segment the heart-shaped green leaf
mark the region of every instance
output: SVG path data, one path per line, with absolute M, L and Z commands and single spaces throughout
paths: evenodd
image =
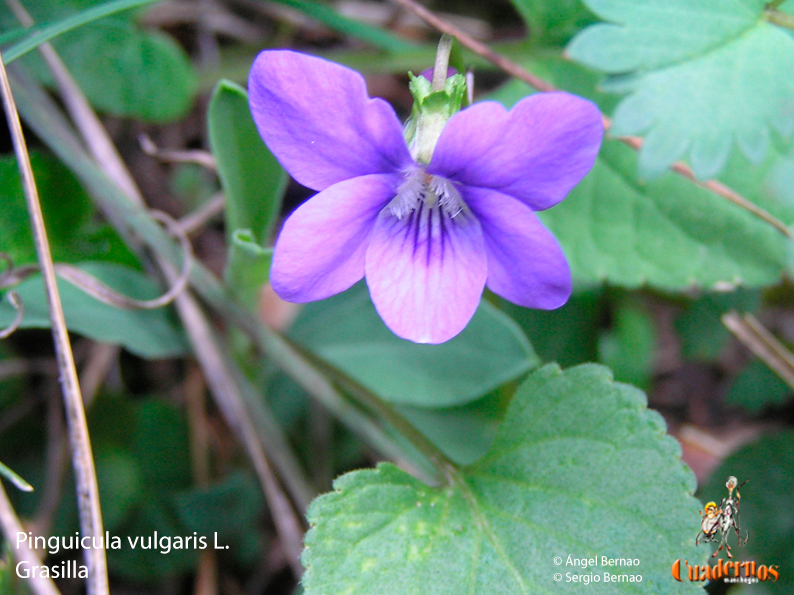
M 451 473 L 451 483 L 433 489 L 388 463 L 375 469 L 350 473 L 335 481 L 335 491 L 314 501 L 308 514 L 312 527 L 306 538 L 304 587 L 307 595 L 458 595 L 462 593 L 513 595 L 585 590 L 570 577 L 594 573 L 601 580 L 587 584 L 586 593 L 609 595 L 635 593 L 679 594 L 703 592 L 699 583 L 676 582 L 671 573 L 672 562 L 683 557 L 694 563 L 708 555 L 704 548 L 696 549 L 693 541 L 699 527 L 698 502 L 690 495 L 695 486 L 694 475 L 679 461 L 680 447 L 666 432 L 661 417 L 646 409 L 644 395 L 637 389 L 612 382 L 608 369 L 591 364 L 563 371 L 551 365 L 533 373 L 516 394 L 490 450 L 478 463 Z M 602 558 L 639 560 L 639 566 L 604 566 Z M 569 558 L 596 558 L 598 566 L 586 569 L 569 562 Z M 633 576 L 634 582 L 606 582 L 603 574 Z

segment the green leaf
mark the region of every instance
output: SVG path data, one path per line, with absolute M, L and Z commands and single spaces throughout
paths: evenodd
M 0 475 L 9 481 L 18 489 L 27 492 L 33 491 L 34 489 L 27 481 L 1 462 L 0 463 Z
M 765 364 L 759 360 L 752 360 L 736 377 L 726 396 L 726 403 L 733 405 L 739 405 L 751 412 L 757 413 L 767 407 L 781 404 L 791 396 L 793 390 L 782 380 Z
M 363 40 L 375 47 L 390 52 L 398 53 L 416 47 L 414 44 L 392 34 L 387 31 L 347 17 L 330 7 L 322 3 L 309 0 L 274 0 L 278 3 L 296 9 L 332 29 L 349 36 Z
M 386 400 L 422 407 L 444 407 L 464 404 L 484 395 L 505 382 L 514 379 L 537 365 L 538 361 L 529 343 L 515 323 L 491 305 L 483 301 L 468 326 L 460 335 L 441 345 L 420 345 L 396 337 L 383 323 L 371 302 L 365 285 L 361 283 L 344 293 L 323 301 L 307 305 L 291 331 L 293 338 Z
M 262 244 L 268 239 L 281 208 L 281 204 L 287 181 L 286 173 L 261 139 L 250 112 L 247 91 L 229 81 L 221 80 L 213 92 L 208 111 L 208 123 L 210 144 L 217 161 L 218 169 L 226 199 L 226 225 L 228 242 L 232 243 L 232 235 L 235 230 L 247 229 L 253 232 L 253 241 Z
M 631 288 L 647 285 L 666 290 L 680 290 L 695 287 L 724 290 L 740 285 L 753 287 L 771 285 L 779 281 L 788 261 L 787 241 L 777 230 L 748 212 L 672 173 L 649 182 L 641 180 L 637 173 L 637 154 L 617 140 L 605 140 L 593 169 L 562 203 L 538 215 L 559 240 L 570 263 L 575 280 L 585 285 L 604 281 Z M 741 155 L 733 154 L 728 169 L 721 179 L 751 201 L 786 223 L 794 222 L 794 203 L 781 196 L 771 195 L 765 180 L 783 158 L 772 151 L 760 167 L 754 167 Z M 593 90 L 591 74 L 580 66 L 578 78 L 571 65 L 561 64 L 558 58 L 552 57 L 530 67 L 566 88 L 592 99 L 602 106 L 609 103 L 610 98 Z M 525 84 L 512 82 L 494 96 L 508 107 L 534 90 Z
M 218 534 L 218 543 L 229 546 L 230 551 L 241 564 L 248 565 L 254 562 L 261 549 L 261 535 L 257 530 L 258 520 L 262 511 L 263 503 L 260 489 L 255 479 L 249 475 L 241 472 L 234 472 L 223 480 L 211 486 L 184 491 L 174 496 L 175 507 L 180 520 L 188 530 L 208 537 L 208 544 L 211 549 L 214 544 L 214 533 Z
M 777 581 L 768 580 L 751 586 L 747 592 L 768 595 L 789 595 L 794 589 L 794 559 L 791 546 L 794 541 L 794 511 L 791 505 L 791 496 L 794 491 L 794 433 L 789 431 L 767 436 L 752 444 L 745 446 L 727 458 L 713 474 L 711 481 L 700 490 L 700 496 L 703 502 L 714 501 L 719 503 L 723 497 L 727 497 L 726 481 L 729 476 L 736 476 L 739 483 L 749 480 L 741 489 L 740 520 L 742 535 L 749 531 L 747 545 L 735 549 L 735 534 L 731 534 L 730 543 L 735 557 L 756 561 L 757 565 L 778 565 L 780 577 Z
M 116 116 L 135 118 L 151 122 L 169 122 L 183 117 L 191 108 L 196 87 L 196 76 L 185 52 L 171 37 L 156 31 L 141 31 L 125 21 L 114 20 L 95 24 L 75 31 L 60 40 L 56 45 L 67 66 L 92 104 L 100 110 Z
M 67 32 L 77 29 L 95 21 L 124 11 L 154 3 L 160 0 L 114 0 L 90 8 L 47 25 L 38 24 L 28 37 L 3 52 L 4 63 L 7 64 L 45 43 Z
M 145 358 L 162 358 L 183 355 L 188 352 L 186 341 L 181 331 L 168 316 L 168 311 L 163 308 L 152 310 L 120 309 L 99 301 L 67 282 L 59 279 L 58 283 L 68 330 L 99 341 L 121 345 L 132 353 Z M 107 263 L 92 262 L 79 265 L 82 269 L 117 291 L 136 299 L 151 299 L 162 292 L 143 274 L 123 266 Z M 22 300 L 25 310 L 22 328 L 50 328 L 49 311 L 40 275 L 34 275 L 13 288 Z M 15 311 L 4 299 L 0 304 L 0 328 L 9 325 L 15 316 Z
M 396 408 L 404 417 L 456 463 L 463 465 L 470 464 L 483 456 L 491 445 L 507 408 L 513 389 L 500 388 L 475 401 L 455 407 L 429 409 L 398 404 Z
M 771 128 L 787 138 L 794 128 L 794 78 L 781 75 L 794 70 L 794 39 L 790 33 L 767 22 L 764 18 L 765 0 L 707 0 L 694 4 L 688 0 L 584 0 L 589 8 L 609 22 L 593 25 L 574 38 L 568 48 L 570 57 L 588 66 L 613 75 L 624 75 L 607 88 L 631 95 L 621 102 L 613 116 L 612 135 L 642 135 L 646 138 L 638 161 L 643 176 L 650 178 L 661 174 L 677 159 L 687 156 L 698 178 L 710 179 L 725 169 L 734 141 L 751 162 L 758 163 L 764 158 L 770 145 Z
M 647 389 L 650 383 L 652 361 L 656 346 L 656 334 L 653 321 L 639 302 L 626 299 L 617 303 L 614 314 L 614 328 L 601 336 L 598 344 L 600 361 L 612 368 L 616 380 L 633 384 Z
M 91 200 L 67 168 L 55 159 L 42 153 L 31 152 L 31 161 L 39 195 L 53 259 L 60 262 L 74 262 L 82 260 L 101 259 L 115 260 L 132 265 L 137 264 L 136 258 L 132 255 L 112 229 L 95 221 L 95 209 Z M 30 220 L 22 187 L 16 159 L 10 156 L 0 157 L 0 228 L 2 232 L 0 251 L 5 252 L 11 257 L 15 266 L 38 262 L 30 226 Z
M 556 362 L 564 368 L 596 360 L 598 356 L 598 340 L 601 323 L 605 313 L 605 301 L 603 292 L 597 289 L 575 292 L 563 307 L 551 311 L 527 309 L 500 299 L 499 307 L 518 323 L 526 334 L 541 360 L 545 362 Z
M 512 0 L 513 4 L 524 19 L 528 27 L 529 38 L 533 43 L 554 44 L 566 43 L 577 31 L 595 20 L 592 14 L 584 5 L 581 0 Z
M 767 184 L 774 195 L 779 196 L 782 201 L 790 205 L 794 204 L 794 152 L 791 151 L 777 162 L 774 167 L 768 174 Z
M 225 277 L 226 282 L 235 298 L 241 303 L 251 308 L 255 308 L 259 301 L 260 290 L 268 281 L 272 260 L 273 248 L 263 248 L 254 240 L 251 230 L 235 230 L 232 235 Z
M 744 312 L 755 312 L 760 305 L 760 295 L 758 291 L 738 290 L 730 293 L 709 293 L 692 302 L 674 321 L 675 327 L 680 337 L 683 355 L 689 359 L 716 360 L 720 355 L 727 342 L 729 335 L 728 331 L 722 323 L 721 316 L 732 309 Z
M 539 215 L 561 243 L 576 279 L 582 282 L 598 282 L 606 280 L 617 285 L 636 287 L 646 284 L 664 289 L 680 290 L 694 286 L 721 289 L 742 285 L 751 287 L 774 284 L 779 280 L 787 262 L 786 240 L 776 229 L 726 200 L 671 173 L 644 184 L 636 175 L 636 153 L 618 141 L 606 141 L 590 174 L 557 206 Z M 749 165 L 737 163 L 737 167 L 749 169 Z
M 435 595 L 470 593 L 517 594 L 557 592 L 554 573 L 578 575 L 592 572 L 642 576 L 642 583 L 590 582 L 586 592 L 596 594 L 650 592 L 667 594 L 702 593 L 699 584 L 677 583 L 671 576 L 671 563 L 678 558 L 700 560 L 708 553 L 693 546 L 698 523 L 698 502 L 690 495 L 696 484 L 693 474 L 680 462 L 680 446 L 665 433 L 664 423 L 659 415 L 646 409 L 644 395 L 635 388 L 613 383 L 607 369 L 590 364 L 563 372 L 551 365 L 533 373 L 516 394 L 489 453 L 478 462 L 459 471 L 451 485 L 431 488 L 390 464 L 380 464 L 377 469 L 348 473 L 335 481 L 335 491 L 316 500 L 309 509 L 310 530 L 302 559 L 307 571 L 302 581 L 307 595 L 410 595 L 427 593 L 430 584 Z M 640 559 L 638 567 L 601 567 L 601 557 Z M 587 570 L 566 564 L 569 555 L 576 558 L 598 557 L 599 567 Z M 554 556 L 560 556 L 564 565 L 554 565 Z

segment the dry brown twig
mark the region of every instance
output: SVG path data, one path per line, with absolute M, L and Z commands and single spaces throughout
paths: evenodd
M 223 214 L 225 207 L 225 196 L 222 192 L 218 192 L 203 204 L 178 220 L 177 225 L 183 234 L 190 235 L 200 230 L 209 222 L 213 219 Z
M 71 264 L 54 263 L 55 274 L 100 301 L 117 308 L 146 310 L 159 308 L 168 305 L 184 290 L 188 283 L 193 256 L 192 247 L 181 224 L 175 221 L 167 214 L 157 211 L 150 211 L 151 217 L 163 223 L 178 240 L 182 249 L 183 263 L 181 273 L 172 286 L 159 297 L 148 300 L 139 300 L 123 295 L 105 284 L 94 276 Z M 34 265 L 25 265 L 15 268 L 12 263 L 0 276 L 0 290 L 14 286 L 35 273 L 40 272 L 41 267 Z M 23 307 L 18 295 L 11 290 L 8 295 L 10 301 L 17 311 L 17 318 L 8 329 L 0 332 L 0 339 L 5 338 L 21 324 Z M 0 257 L 11 263 L 10 259 L 4 253 L 0 253 Z
M 217 164 L 213 155 L 207 151 L 199 150 L 181 150 L 163 149 L 157 146 L 153 140 L 146 134 L 142 133 L 138 138 L 141 148 L 146 155 L 153 157 L 163 162 L 178 163 L 190 163 L 199 165 L 213 172 L 217 170 Z
M 532 73 L 520 65 L 494 51 L 490 47 L 467 34 L 454 25 L 441 18 L 414 0 L 392 0 L 397 4 L 415 14 L 440 32 L 456 37 L 461 45 L 494 64 L 498 68 L 542 92 L 551 92 L 559 90 L 553 85 Z M 672 171 L 699 186 L 716 194 L 773 226 L 788 238 L 793 238 L 792 233 L 785 224 L 726 185 L 716 180 L 702 181 L 697 179 L 689 166 L 679 160 L 669 167 Z M 615 137 L 620 141 L 636 150 L 640 149 L 644 141 L 638 137 Z M 602 115 L 605 132 L 611 127 L 611 120 L 606 115 Z
M 162 272 L 172 288 L 182 286 L 173 298 L 176 306 L 216 401 L 230 426 L 234 427 L 253 464 L 293 571 L 299 577 L 302 572 L 299 557 L 302 547 L 303 527 L 289 500 L 275 476 L 245 406 L 236 381 L 232 376 L 207 319 L 196 301 L 180 281 L 189 269 L 192 251 L 184 248 L 183 274 L 179 274 L 169 263 L 162 259 L 158 261 Z M 141 193 L 98 117 L 58 56 L 51 47 L 44 56 L 58 83 L 63 100 L 84 142 L 99 165 L 134 204 L 145 206 Z M 184 229 L 174 222 L 168 220 L 169 230 L 183 242 L 187 242 Z M 24 24 L 33 22 L 16 0 L 5 0 L 15 5 L 17 15 Z
M 103 543 L 103 527 L 96 474 L 80 387 L 57 284 L 54 266 L 45 227 L 40 203 L 24 135 L 6 70 L 0 55 L 0 84 L 5 112 L 11 134 L 30 218 L 38 261 L 42 271 L 49 309 L 53 337 L 59 370 L 73 461 L 81 530 L 84 535 L 92 538 L 93 543 Z M 107 567 L 104 547 L 85 549 L 85 560 L 88 571 L 87 589 L 88 595 L 108 595 Z
M 768 366 L 794 390 L 794 355 L 775 337 L 761 323 L 756 317 L 748 313 L 742 315 L 735 311 L 722 315 L 722 322 L 737 338 L 745 346 Z

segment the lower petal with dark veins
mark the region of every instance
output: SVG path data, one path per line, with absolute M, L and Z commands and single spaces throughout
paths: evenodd
M 382 210 L 376 222 L 365 259 L 365 273 L 373 303 L 387 326 L 400 337 L 421 343 L 439 343 L 449 340 L 464 329 L 479 304 L 487 275 L 487 261 L 481 225 L 467 208 L 453 214 L 438 203 L 431 207 L 421 200 L 413 211 L 399 218 L 388 207 Z

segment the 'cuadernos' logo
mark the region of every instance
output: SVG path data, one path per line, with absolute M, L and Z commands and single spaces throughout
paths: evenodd
M 701 514 L 701 529 L 694 542 L 697 546 L 700 541 L 718 543 L 718 549 L 712 554 L 712 558 L 717 557 L 724 547 L 727 558 L 733 559 L 728 539 L 732 532 L 736 534 L 739 546 L 745 545 L 748 540 L 748 533 L 742 538 L 739 520 L 741 498 L 739 490 L 747 481 L 739 485 L 735 476 L 730 476 L 726 484 L 728 495 L 718 506 L 715 502 L 709 502 Z M 780 576 L 779 565 L 760 565 L 753 561 L 735 561 L 718 559 L 716 565 L 692 565 L 685 559 L 683 563 L 685 567 L 684 575 L 682 579 L 682 560 L 678 559 L 672 564 L 672 576 L 678 581 L 688 580 L 694 582 L 720 580 L 733 583 L 737 582 L 748 583 L 761 582 L 769 580 L 776 582 Z
M 683 579 L 681 575 L 681 560 L 677 558 L 672 567 L 672 576 L 680 582 L 687 578 L 691 581 L 702 581 L 735 578 L 755 578 L 759 581 L 771 580 L 775 583 L 779 577 L 779 565 L 759 565 L 754 561 L 735 562 L 719 559 L 716 565 L 691 565 L 685 560 L 686 573 Z

